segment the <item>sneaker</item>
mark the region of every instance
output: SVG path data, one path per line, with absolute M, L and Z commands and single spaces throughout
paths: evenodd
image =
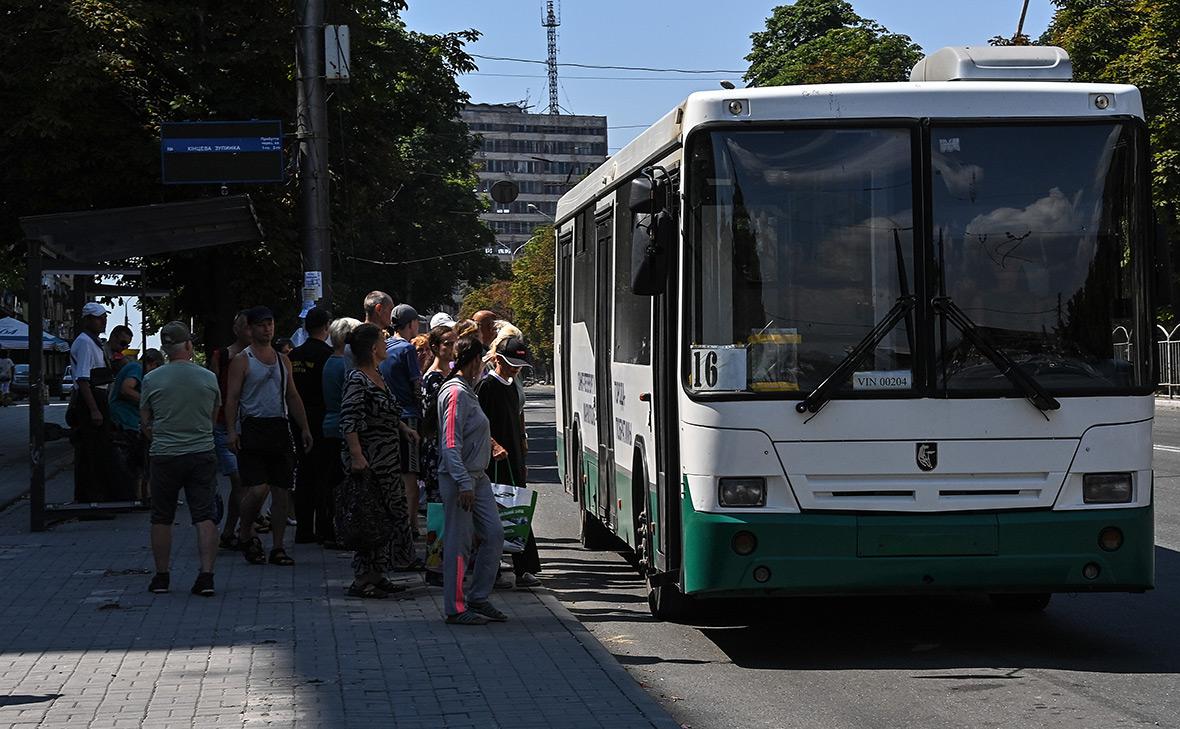
M 170 588 L 170 577 L 169 573 L 156 573 L 152 579 L 148 588 L 149 592 L 156 594 L 161 594 L 168 593 Z
M 492 589 L 503 590 L 509 590 L 513 589 L 516 583 L 511 572 L 502 572 L 497 576 Z
M 469 611 L 473 611 L 493 622 L 507 622 L 508 616 L 489 602 L 468 602 Z
M 516 577 L 515 584 L 516 588 L 523 588 L 527 589 L 541 586 L 541 581 L 534 575 L 531 573 L 525 572 Z
M 202 572 L 198 574 L 191 590 L 192 595 L 211 596 L 215 594 L 213 572 Z

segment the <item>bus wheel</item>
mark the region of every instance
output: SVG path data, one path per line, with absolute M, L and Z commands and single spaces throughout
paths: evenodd
M 1050 602 L 1052 595 L 1048 593 L 996 593 L 988 596 L 996 609 L 1007 612 L 1022 613 L 1034 613 L 1044 611 Z

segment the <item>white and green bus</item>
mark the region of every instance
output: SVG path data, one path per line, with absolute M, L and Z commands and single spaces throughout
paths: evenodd
M 944 48 L 915 67 L 910 82 L 756 88 L 694 93 L 561 198 L 557 211 L 556 396 L 559 470 L 566 488 L 581 506 L 583 543 L 601 548 L 620 538 L 636 552 L 657 617 L 673 617 L 693 598 L 978 591 L 1011 608 L 1041 609 L 1054 592 L 1143 591 L 1154 586 L 1152 432 L 1153 396 L 1152 292 L 1163 258 L 1151 220 L 1147 140 L 1140 94 L 1133 86 L 1072 83 L 1068 56 L 1058 48 Z

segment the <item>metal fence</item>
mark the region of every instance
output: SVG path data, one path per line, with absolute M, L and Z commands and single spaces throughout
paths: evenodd
M 1161 336 L 1157 341 L 1159 364 L 1159 392 L 1167 394 L 1170 398 L 1174 396 L 1176 390 L 1180 390 L 1180 338 L 1176 338 L 1180 330 L 1180 324 L 1169 330 L 1160 324 L 1155 325 Z

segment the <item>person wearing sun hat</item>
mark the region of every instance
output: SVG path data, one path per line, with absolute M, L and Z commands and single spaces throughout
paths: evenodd
M 75 392 L 67 414 L 67 420 L 75 432 L 75 501 L 83 503 L 110 500 L 114 495 L 112 436 L 108 400 L 108 389 L 114 377 L 102 343 L 99 338 L 106 330 L 108 311 L 98 302 L 88 302 L 82 307 L 80 332 L 72 344 L 70 352 L 71 367 L 75 382 Z

